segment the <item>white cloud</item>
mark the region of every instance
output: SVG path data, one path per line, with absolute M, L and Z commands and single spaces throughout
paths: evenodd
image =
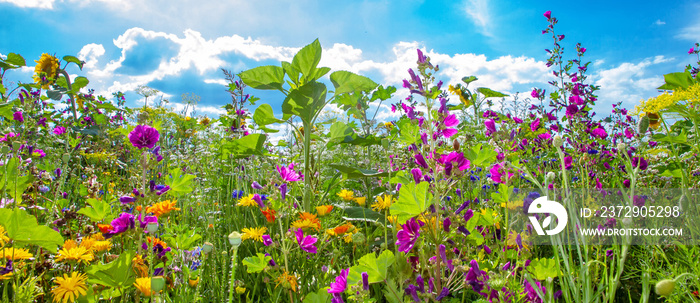
M 658 26 L 664 25 L 667 23 L 663 21 L 662 21 L 659 19 L 658 19 L 653 23 Z
M 467 0 L 465 4 L 465 12 L 467 16 L 474 24 L 483 35 L 491 37 L 493 36 L 490 27 L 492 23 L 491 16 L 489 10 L 488 4 L 488 0 Z
M 0 3 L 10 3 L 23 8 L 32 8 L 49 9 L 53 9 L 53 6 L 54 0 L 0 0 Z
M 100 44 L 91 43 L 86 45 L 80 50 L 78 54 L 78 58 L 86 62 L 83 67 L 89 69 L 94 68 L 98 62 L 98 58 L 105 54 L 105 48 Z
M 649 68 L 655 65 L 675 60 L 672 58 L 667 58 L 663 56 L 657 56 L 653 58 L 647 58 L 637 63 L 626 62 L 609 69 L 602 70 L 591 77 L 594 81 L 594 85 L 599 85 L 601 89 L 597 92 L 600 100 L 604 100 L 606 104 L 610 104 L 622 101 L 628 107 L 636 103 L 640 100 L 657 94 L 656 86 L 657 87 L 663 84 L 663 77 L 650 72 Z

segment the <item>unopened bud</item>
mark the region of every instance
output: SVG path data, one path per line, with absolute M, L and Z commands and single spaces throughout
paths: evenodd
M 624 152 L 626 149 L 626 144 L 621 142 L 617 144 L 617 148 L 618 152 Z
M 460 144 L 458 140 L 456 139 L 454 139 L 453 142 L 453 148 L 455 151 L 459 151 L 460 149 Z
M 242 242 L 242 238 L 241 234 L 235 231 L 231 233 L 228 235 L 229 242 L 234 248 L 238 248 L 241 244 Z
M 202 251 L 206 254 L 210 253 L 213 250 L 214 246 L 213 244 L 209 242 L 205 242 L 202 247 Z
M 164 289 L 166 283 L 165 279 L 161 276 L 157 276 L 152 278 L 151 279 L 151 289 L 156 292 L 158 292 Z
M 553 145 L 556 147 L 561 147 L 563 144 L 563 140 L 561 136 L 559 135 L 555 135 L 553 139 Z
M 675 282 L 674 280 L 666 279 L 667 280 L 662 280 L 658 282 L 655 286 L 655 291 L 658 295 L 663 296 L 669 296 L 673 291 L 675 287 Z
M 70 157 L 71 156 L 67 153 L 65 153 L 62 155 L 62 159 L 64 163 L 67 163 L 69 161 Z
M 159 226 L 158 223 L 151 222 L 147 224 L 147 228 L 146 228 L 149 233 L 149 234 L 153 234 L 157 231 Z
M 645 115 L 638 121 L 637 130 L 637 131 L 639 135 L 644 135 L 647 131 L 649 127 L 650 121 L 649 117 Z
M 546 180 L 549 182 L 553 181 L 555 179 L 556 175 L 554 172 L 548 172 L 546 176 Z

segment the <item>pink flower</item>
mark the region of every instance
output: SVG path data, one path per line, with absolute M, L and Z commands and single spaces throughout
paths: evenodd
M 604 128 L 600 127 L 594 129 L 591 133 L 595 136 L 600 138 L 603 139 L 607 138 L 608 135 Z
M 447 116 L 444 121 L 444 125 L 447 127 L 451 127 L 455 126 L 459 124 L 459 121 L 454 114 L 451 115 Z
M 303 175 L 302 175 L 294 170 L 294 163 L 291 163 L 287 166 L 282 166 L 276 165 L 277 172 L 278 172 L 283 181 L 287 182 L 291 182 L 303 180 Z
M 534 98 L 539 98 L 539 94 L 537 90 L 538 89 L 533 89 L 532 93 L 531 91 L 531 96 Z
M 401 225 L 402 229 L 398 231 L 397 236 L 397 240 L 395 244 L 399 246 L 398 250 L 402 252 L 407 253 L 412 249 L 415 243 L 420 235 L 419 231 L 421 226 L 415 219 L 415 217 L 408 220 L 405 225 Z
M 327 292 L 333 294 L 342 294 L 345 290 L 347 287 L 347 279 L 349 272 L 349 268 L 348 268 L 341 270 L 340 275 L 336 277 L 335 282 L 330 283 L 330 287 Z
M 159 139 L 159 132 L 154 128 L 147 125 L 137 125 L 129 134 L 129 139 L 133 146 L 140 149 L 145 147 L 149 148 L 153 148 Z
M 552 18 L 551 17 L 551 11 L 547 11 L 542 15 L 548 19 Z
M 694 48 L 692 46 L 688 52 L 688 54 L 692 54 L 694 52 Z
M 13 120 L 17 121 L 21 123 L 25 121 L 24 120 L 23 115 L 21 111 L 18 111 L 13 114 Z
M 484 125 L 486 126 L 487 130 L 486 134 L 487 136 L 497 131 L 496 128 L 495 121 L 492 119 L 488 119 L 484 121 Z
M 532 132 L 536 132 L 539 127 L 540 123 L 540 119 L 538 118 L 532 122 L 530 126 Z
M 502 177 L 505 175 L 505 169 L 503 163 L 497 163 L 490 169 L 491 177 L 492 181 L 496 183 L 505 183 L 505 179 L 504 181 Z M 510 179 L 513 175 L 513 173 L 508 172 L 507 174 L 507 178 Z
M 301 249 L 306 252 L 315 254 L 316 252 L 317 254 L 317 247 L 314 246 L 318 239 L 314 237 L 310 236 L 304 236 L 303 234 L 303 230 L 300 228 L 295 232 L 297 241 Z

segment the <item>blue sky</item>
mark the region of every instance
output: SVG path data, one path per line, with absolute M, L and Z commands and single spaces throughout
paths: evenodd
M 560 20 L 556 30 L 564 35 L 565 58 L 572 55 L 575 43 L 581 42 L 588 50 L 585 60 L 593 62 L 589 72 L 589 83 L 600 85 L 598 109 L 607 112 L 613 102 L 623 101 L 630 108 L 641 99 L 655 95 L 663 74 L 678 71 L 695 59 L 686 53 L 693 43 L 700 41 L 700 3 L 696 1 L 499 1 L 477 0 L 455 1 L 344 1 L 264 0 L 258 1 L 151 0 L 0 0 L 0 15 L 4 16 L 0 32 L 0 54 L 21 53 L 31 65 L 44 52 L 59 55 L 76 55 L 88 62 L 83 71 L 70 70 L 71 74 L 87 76 L 91 81 L 89 87 L 106 96 L 116 91 L 126 92 L 129 106 L 142 104 L 134 90 L 138 85 L 147 85 L 157 89 L 177 107 L 183 93 L 194 93 L 201 96 L 199 113 L 215 117 L 222 111 L 220 107 L 230 100 L 223 84 L 222 67 L 237 72 L 260 65 L 279 64 L 279 60 L 289 60 L 298 49 L 318 38 L 325 50 L 321 65 L 337 70 L 350 70 L 370 77 L 378 83 L 400 87 L 407 69 L 415 65 L 417 47 L 423 49 L 442 69 L 437 77 L 447 83 L 457 83 L 462 76 L 475 75 L 481 79 L 474 84 L 509 93 L 521 92 L 525 98 L 533 87 L 548 88 L 549 71 L 544 64 L 547 56 L 543 49 L 552 47 L 551 37 L 540 33 L 548 24 L 542 14 L 549 9 Z M 249 90 L 278 111 L 283 96 L 278 93 Z M 10 81 L 31 81 L 32 67 L 8 73 L 5 78 Z M 393 118 L 385 107 L 379 117 L 384 120 Z M 396 100 L 406 97 L 407 91 L 400 89 L 395 96 Z

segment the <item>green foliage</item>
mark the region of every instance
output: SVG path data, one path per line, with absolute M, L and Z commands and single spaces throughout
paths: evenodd
M 17 245 L 21 246 L 32 245 L 37 245 L 49 251 L 57 251 L 59 245 L 64 243 L 62 236 L 56 231 L 47 226 L 38 224 L 35 216 L 29 214 L 24 210 L 18 208 L 13 210 L 4 208 L 0 208 L 0 225 L 3 225 L 9 238 Z
M 86 202 L 93 207 L 84 207 L 77 211 L 77 213 L 82 214 L 90 218 L 94 222 L 99 222 L 112 215 L 111 207 L 107 201 L 95 199 L 88 199 Z
M 261 104 L 255 111 L 254 116 L 253 114 L 253 119 L 258 126 L 266 132 L 271 133 L 275 133 L 279 130 L 270 129 L 265 127 L 265 126 L 276 123 L 283 122 L 283 120 L 278 119 L 274 117 L 274 114 L 272 108 L 269 104 Z
M 258 255 L 245 258 L 242 262 L 247 268 L 247 273 L 255 273 L 263 271 L 268 265 L 270 260 L 272 260 L 272 257 L 266 256 L 262 253 L 256 253 Z
M 530 273 L 538 280 L 545 280 L 549 278 L 554 278 L 558 277 L 560 272 L 559 265 L 554 259 L 542 258 L 531 260 L 530 264 L 527 268 Z
M 94 264 L 87 268 L 86 272 L 88 276 L 88 282 L 102 285 L 118 289 L 123 289 L 131 286 L 135 281 L 135 276 L 132 267 L 132 260 L 136 254 L 131 251 L 125 251 L 115 260 L 106 264 Z
M 263 134 L 251 134 L 241 138 L 232 140 L 224 143 L 221 147 L 223 154 L 224 159 L 227 159 L 230 154 L 236 159 L 240 158 L 244 158 L 248 157 L 252 155 L 261 155 L 264 149 L 264 145 L 266 138 Z
M 388 269 L 395 261 L 395 255 L 389 250 L 384 250 L 378 257 L 373 251 L 367 254 L 358 260 L 358 265 L 352 266 L 350 269 L 347 279 L 348 285 L 354 285 L 362 281 L 361 273 L 367 272 L 368 276 L 368 282 L 371 284 L 385 281 L 388 277 Z
M 432 202 L 434 196 L 428 191 L 429 183 L 427 182 L 422 182 L 417 185 L 412 182 L 402 185 L 399 191 L 398 201 L 390 206 L 390 212 L 392 216 L 398 216 L 397 223 L 404 224 L 407 220 L 424 212 Z
M 330 167 L 336 169 L 344 174 L 345 177 L 353 179 L 353 178 L 376 177 L 380 177 L 387 176 L 389 172 L 380 172 L 372 170 L 363 169 L 355 167 L 342 165 L 338 164 L 329 164 Z
M 176 167 L 169 170 L 170 176 L 164 180 L 165 184 L 169 186 L 170 190 L 167 192 L 169 195 L 178 196 L 178 197 L 191 192 L 193 190 L 192 183 L 195 177 L 194 175 L 184 173 L 180 167 Z

